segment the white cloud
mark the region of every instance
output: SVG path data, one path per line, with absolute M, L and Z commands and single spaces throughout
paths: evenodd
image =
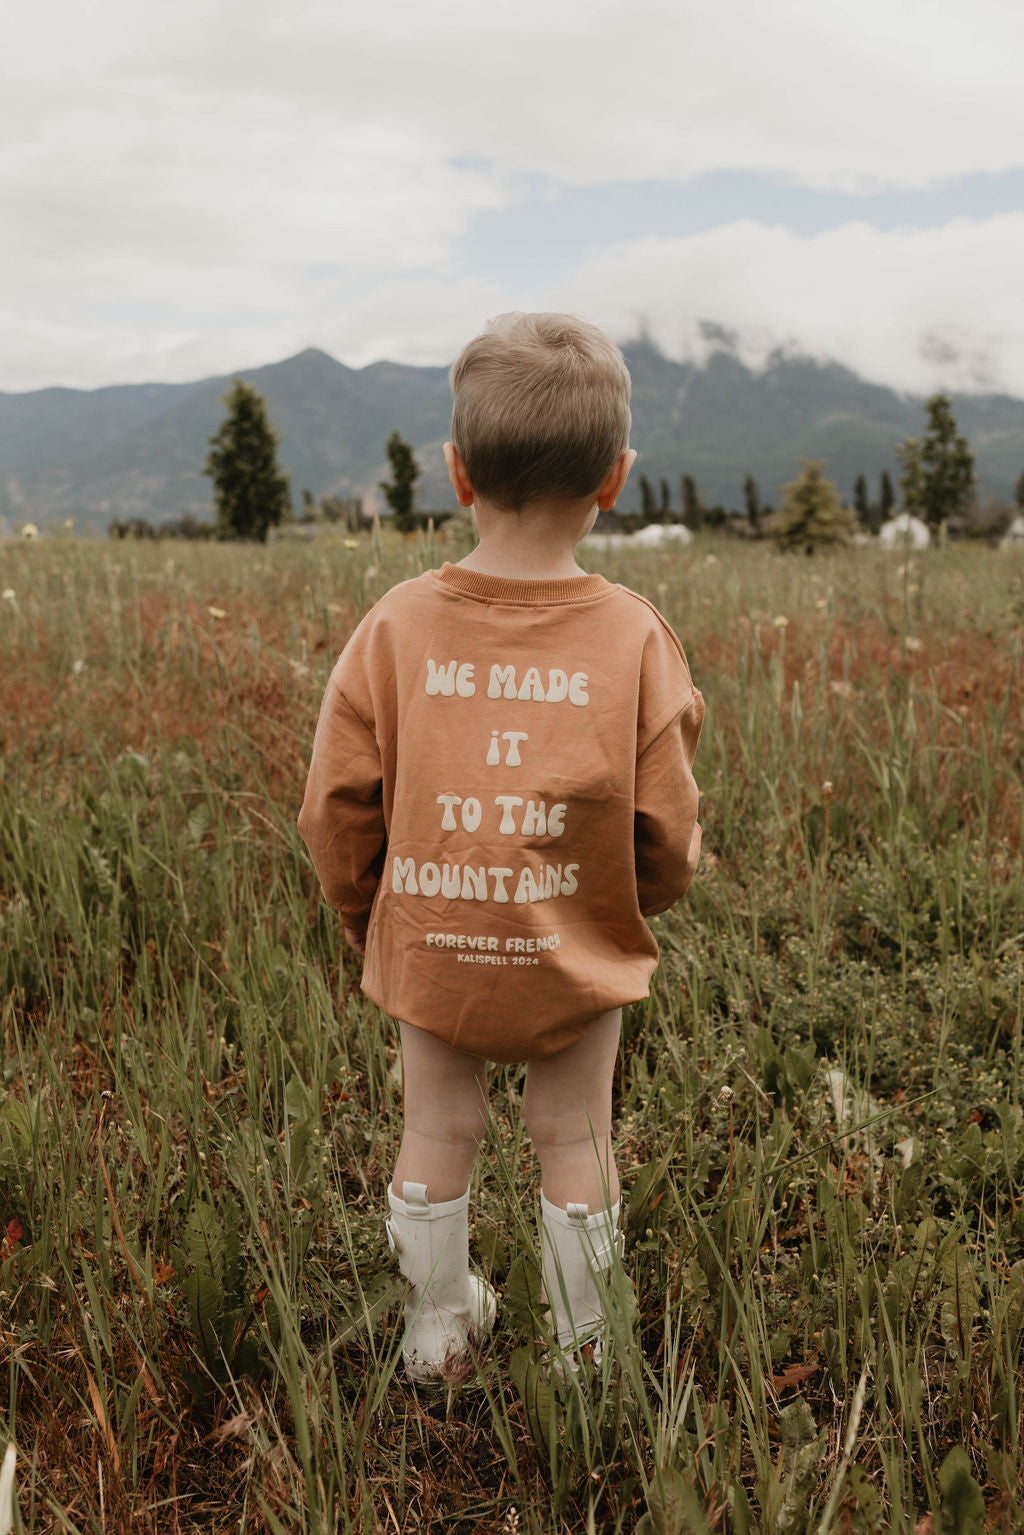
M 530 0 L 482 5 L 476 0 L 392 0 L 372 8 L 323 0 L 179 0 L 174 6 L 125 0 L 56 0 L 17 12 L 0 57 L 0 358 L 0 387 L 98 383 L 137 377 L 183 378 L 248 365 L 318 342 L 357 362 L 379 355 L 441 362 L 486 311 L 558 297 L 508 292 L 457 275 L 460 244 L 480 213 L 510 204 L 515 178 L 529 172 L 559 184 L 690 177 L 725 168 L 768 172 L 821 189 L 905 188 L 1020 163 L 1024 116 L 1018 61 L 1024 53 L 1024 9 L 1007 0 L 776 0 L 768 7 L 741 0 Z M 641 308 L 674 342 L 701 314 L 856 358 L 891 358 L 900 378 L 913 378 L 921 335 L 930 334 L 932 356 L 957 339 L 1019 383 L 1017 298 L 1003 275 L 1015 227 L 991 220 L 911 238 L 847 229 L 811 241 L 762 229 L 748 250 L 741 225 L 682 241 L 633 242 L 594 260 L 564 291 L 619 315 Z M 884 346 L 869 345 L 868 302 L 891 314 Z M 916 291 L 908 274 L 921 252 L 937 265 Z
M 646 329 L 671 356 L 704 358 L 713 344 L 701 328 L 709 320 L 735 334 L 737 355 L 756 368 L 778 347 L 839 361 L 867 378 L 915 393 L 936 389 L 1003 390 L 1024 397 L 1024 294 L 1019 277 L 1024 228 L 1023 213 L 976 221 L 958 220 L 936 229 L 881 231 L 856 223 L 809 237 L 747 220 L 684 238 L 625 241 L 584 263 L 566 283 L 536 289 L 505 287 L 471 278 L 447 279 L 388 270 L 355 286 L 343 270 L 314 274 L 304 295 L 288 277 L 257 266 L 209 274 L 203 305 L 166 306 L 161 324 L 130 326 L 111 313 L 77 321 L 71 303 L 42 322 L 0 325 L 0 355 L 21 360 L 27 388 L 53 381 L 51 375 L 32 376 L 33 356 L 61 355 L 65 380 L 85 386 L 116 379 L 184 380 L 276 360 L 309 345 L 319 345 L 354 367 L 382 357 L 417 364 L 446 364 L 491 315 L 510 308 L 558 308 L 585 315 L 626 341 Z M 146 295 L 155 314 L 158 293 Z
M 779 172 L 816 186 L 912 186 L 971 171 L 1003 169 L 1020 161 L 1022 110 L 1018 64 L 1024 48 L 1024 11 L 1011 0 L 781 0 L 759 7 L 746 0 L 635 0 L 528 0 L 483 6 L 476 0 L 397 0 L 367 8 L 304 0 L 284 9 L 265 0 L 183 0 L 173 7 L 131 5 L 125 0 L 57 0 L 37 15 L 21 15 L 7 52 L 5 98 L 11 127 L 48 117 L 52 128 L 85 105 L 122 121 L 138 107 L 137 125 L 151 117 L 159 140 L 206 127 L 244 130 L 254 111 L 278 121 L 370 125 L 383 119 L 444 146 L 447 154 L 476 153 L 507 169 L 528 170 L 572 181 L 688 176 L 725 167 Z M 208 145 L 214 167 L 220 144 Z
M 745 221 L 682 239 L 649 239 L 622 244 L 587 263 L 551 301 L 589 313 L 620 337 L 636 333 L 640 321 L 671 355 L 693 355 L 701 349 L 696 322 L 706 317 L 738 332 L 740 354 L 755 366 L 777 345 L 840 361 L 868 378 L 914 393 L 939 388 L 998 390 L 1024 395 L 1024 293 L 1019 276 L 1024 245 L 1024 212 L 978 221 L 957 220 L 937 229 L 881 231 L 855 223 L 810 237 Z

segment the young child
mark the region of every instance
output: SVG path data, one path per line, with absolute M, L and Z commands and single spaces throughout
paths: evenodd
M 403 1353 L 412 1380 L 437 1377 L 495 1318 L 494 1292 L 468 1268 L 468 1183 L 486 1127 L 487 1063 L 527 1062 L 523 1117 L 541 1166 L 541 1267 L 558 1343 L 566 1350 L 603 1330 L 598 1274 L 619 1260 L 619 1188 L 611 1142 L 612 1085 L 623 1005 L 646 997 L 659 950 L 643 917 L 666 910 L 686 892 L 699 858 L 698 793 L 691 769 L 705 710 L 676 636 L 649 602 L 576 564 L 575 546 L 622 491 L 632 463 L 628 372 L 619 349 L 598 328 L 562 314 L 502 315 L 466 346 L 450 372 L 455 407 L 445 458 L 459 504 L 473 507 L 480 542 L 468 557 L 392 588 L 360 623 L 332 672 L 321 710 L 299 824 L 328 902 L 338 910 L 348 940 L 364 959 L 362 989 L 400 1023 L 405 1130 L 389 1191 L 388 1239 L 410 1284 Z

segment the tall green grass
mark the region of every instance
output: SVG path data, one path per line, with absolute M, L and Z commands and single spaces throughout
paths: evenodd
M 364 1000 L 294 829 L 308 749 L 325 677 L 354 622 L 383 589 L 461 550 L 379 536 L 257 548 L 52 543 L 0 548 L 0 1242 L 0 1434 L 17 1442 L 20 1528 L 32 1531 L 516 1531 L 913 1531 L 929 1512 L 941 1530 L 1018 1529 L 1023 1521 L 1024 1202 L 1021 634 L 1024 567 L 1019 555 L 955 547 L 905 559 L 865 549 L 810 561 L 708 539 L 673 555 L 611 552 L 592 564 L 654 599 L 681 635 L 709 712 L 697 766 L 707 855 L 685 905 L 655 923 L 664 958 L 650 1000 L 625 1017 L 615 1143 L 626 1196 L 627 1277 L 612 1277 L 613 1349 L 562 1383 L 544 1368 L 535 1221 L 536 1170 L 521 1118 L 522 1068 L 494 1068 L 491 1131 L 474 1183 L 474 1249 L 503 1294 L 495 1337 L 458 1381 L 417 1397 L 401 1372 L 401 1281 L 388 1256 L 380 1213 L 401 1130 L 395 1029 Z

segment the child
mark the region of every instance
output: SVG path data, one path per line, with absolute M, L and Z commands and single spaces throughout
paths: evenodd
M 455 405 L 445 459 L 459 504 L 474 507 L 479 543 L 467 558 L 392 588 L 360 623 L 332 673 L 322 705 L 299 825 L 328 901 L 339 911 L 348 941 L 365 958 L 362 989 L 399 1023 L 403 1064 L 404 1134 L 389 1193 L 388 1240 L 409 1283 L 404 1361 L 412 1380 L 434 1378 L 495 1320 L 495 1295 L 468 1267 L 468 1183 L 486 1125 L 487 1062 L 527 1062 L 523 1117 L 541 1165 L 541 1252 L 546 1294 L 562 1348 L 600 1334 L 604 1320 L 596 1275 L 619 1259 L 619 1184 L 611 1147 L 611 1100 L 623 1005 L 646 997 L 659 950 L 643 916 L 664 911 L 685 893 L 699 858 L 698 793 L 691 770 L 704 712 L 677 638 L 648 601 L 578 567 L 575 547 L 622 490 L 636 454 L 628 448 L 630 380 L 622 355 L 603 332 L 568 315 L 502 315 L 466 346 L 450 373 Z

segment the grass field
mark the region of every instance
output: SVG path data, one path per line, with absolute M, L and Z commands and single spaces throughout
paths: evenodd
M 294 829 L 312 731 L 327 672 L 357 618 L 384 588 L 461 551 L 419 540 L 338 538 L 269 548 L 52 542 L 0 547 L 0 1435 L 17 1441 L 18 1530 L 87 1532 L 600 1532 L 980 1532 L 1024 1527 L 1024 1286 L 1022 553 L 953 547 L 906 559 L 866 549 L 811 559 L 710 540 L 672 554 L 608 553 L 591 564 L 653 598 L 681 634 L 709 712 L 697 764 L 706 854 L 687 902 L 655 923 L 664 956 L 649 1003 L 626 1014 L 616 1089 L 617 1154 L 627 1200 L 626 1268 L 637 1295 L 616 1287 L 616 1346 L 565 1386 L 553 1387 L 539 1365 L 534 1162 L 520 1122 L 521 1068 L 494 1069 L 492 1132 L 474 1180 L 474 1255 L 503 1292 L 495 1337 L 462 1382 L 416 1397 L 400 1370 L 402 1284 L 386 1250 L 381 1206 L 401 1132 L 394 1027 L 365 1001 Z

